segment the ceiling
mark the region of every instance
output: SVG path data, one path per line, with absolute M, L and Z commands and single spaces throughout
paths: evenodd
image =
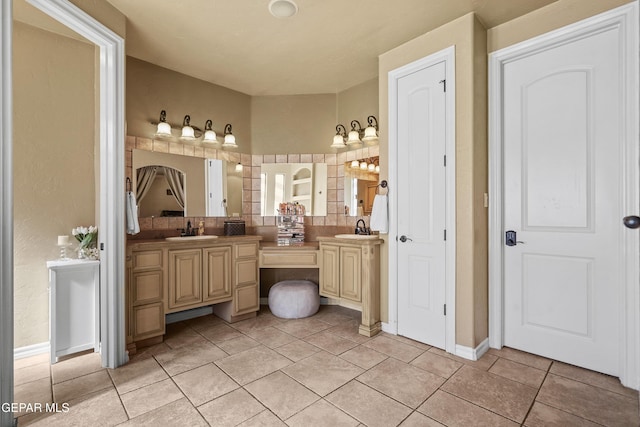
M 474 12 L 488 29 L 551 3 L 557 0 L 296 0 L 299 10 L 293 18 L 274 18 L 268 11 L 269 0 L 107 0 L 127 17 L 126 51 L 128 55 L 206 81 L 251 95 L 277 95 L 335 93 L 377 77 L 377 56 L 414 38 L 470 12 Z

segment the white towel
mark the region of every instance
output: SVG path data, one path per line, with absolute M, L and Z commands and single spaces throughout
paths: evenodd
M 379 231 L 381 233 L 388 233 L 388 200 L 387 195 L 379 195 L 381 194 L 375 196 L 373 204 L 370 222 L 370 226 L 371 230 L 375 231 Z
M 132 235 L 136 234 L 140 232 L 138 217 L 138 209 L 135 196 L 132 191 L 128 191 L 126 195 L 126 206 L 127 228 L 127 233 Z

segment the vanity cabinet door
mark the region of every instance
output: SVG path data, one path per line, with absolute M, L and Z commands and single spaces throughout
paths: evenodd
M 203 268 L 203 301 L 208 302 L 220 302 L 231 299 L 232 294 L 231 285 L 231 258 L 232 252 L 231 245 L 227 247 L 221 247 L 207 248 L 203 249 L 203 259 L 204 263 Z
M 319 278 L 320 284 L 319 294 L 323 296 L 338 298 L 340 297 L 339 291 L 340 293 L 339 281 L 340 277 L 339 272 L 340 265 L 339 260 L 340 246 L 321 244 L 321 265 Z
M 340 248 L 340 297 L 357 302 L 361 301 L 362 276 L 361 272 L 362 268 L 362 251 L 360 247 L 354 247 L 344 246 Z
M 201 265 L 202 249 L 187 249 L 183 250 L 169 250 L 169 299 L 168 304 L 170 309 L 198 303 L 202 301 L 202 269 Z

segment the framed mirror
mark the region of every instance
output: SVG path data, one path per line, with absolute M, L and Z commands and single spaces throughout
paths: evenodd
M 379 169 L 378 165 L 379 157 L 374 157 L 346 162 L 344 166 L 345 173 L 344 192 L 345 216 L 367 216 L 371 214 L 374 199 L 379 181 Z
M 217 216 L 242 216 L 242 169 L 232 162 L 141 150 L 133 150 L 133 184 L 139 209 L 139 217 L 187 216 L 194 217 Z
M 327 163 L 263 163 L 261 167 L 260 181 L 261 185 L 260 191 L 261 197 L 261 216 L 275 216 L 280 203 L 289 202 L 305 205 L 306 216 L 327 216 Z

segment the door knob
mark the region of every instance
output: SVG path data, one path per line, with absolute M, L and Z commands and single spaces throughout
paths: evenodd
M 627 216 L 623 218 L 623 224 L 628 228 L 635 229 L 640 227 L 640 217 L 638 216 Z
M 407 237 L 408 236 L 402 235 L 399 239 L 401 242 L 412 241 L 412 239 Z
M 522 241 L 518 241 L 517 238 L 517 234 L 514 230 L 510 230 L 505 232 L 505 244 L 508 246 L 515 246 L 519 243 L 524 244 L 524 242 Z

